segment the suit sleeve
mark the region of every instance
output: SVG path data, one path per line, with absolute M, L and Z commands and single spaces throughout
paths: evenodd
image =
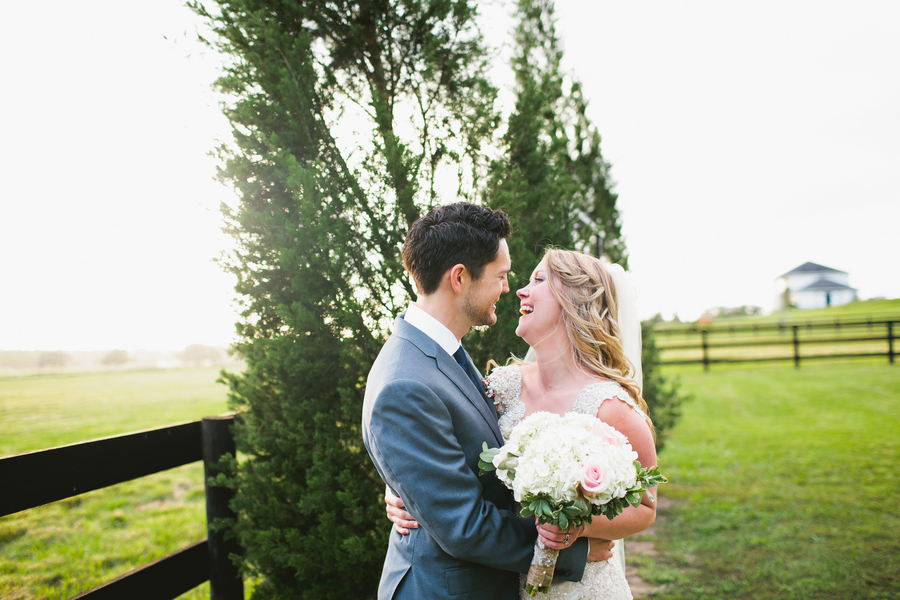
M 526 572 L 531 561 L 536 533 L 534 523 L 484 500 L 482 485 L 477 475 L 467 466 L 465 454 L 453 430 L 453 421 L 445 404 L 428 385 L 413 380 L 394 380 L 383 387 L 374 402 L 368 424 L 367 447 L 385 481 L 405 502 L 407 509 L 444 550 L 454 558 L 509 571 Z M 587 551 L 587 540 L 578 539 L 571 549 L 561 552 L 558 573 L 561 578 L 576 581 L 581 580 Z

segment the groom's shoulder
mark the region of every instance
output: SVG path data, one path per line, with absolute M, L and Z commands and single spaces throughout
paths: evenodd
M 405 321 L 402 315 L 396 319 L 393 327 L 392 332 L 382 349 L 379 355 L 388 355 L 399 352 L 417 352 L 425 356 L 434 357 L 438 348 L 437 343 L 421 330 Z
M 395 329 L 380 351 L 371 371 L 385 375 L 402 376 L 406 373 L 415 372 L 435 365 L 433 349 L 429 347 L 430 339 L 423 334 L 417 336 L 415 331 L 409 331 L 413 326 L 407 326 L 407 331 L 399 331 Z
M 423 350 L 410 340 L 393 334 L 383 346 L 368 375 L 366 385 L 364 405 L 371 408 L 375 403 L 386 402 L 392 405 L 410 394 L 431 396 L 437 378 L 432 376 L 437 370 L 435 359 L 427 355 Z

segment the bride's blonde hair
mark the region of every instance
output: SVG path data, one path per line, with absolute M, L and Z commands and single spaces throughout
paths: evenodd
M 616 300 L 616 291 L 611 277 L 599 259 L 582 253 L 558 249 L 548 249 L 544 256 L 548 273 L 547 281 L 554 296 L 561 306 L 563 323 L 572 348 L 576 365 L 591 373 L 617 382 L 622 385 L 646 416 L 648 412 L 647 402 L 642 397 L 640 384 L 634 379 L 635 368 L 625 356 L 618 321 L 618 308 Z M 653 431 L 652 422 L 647 415 L 648 424 Z

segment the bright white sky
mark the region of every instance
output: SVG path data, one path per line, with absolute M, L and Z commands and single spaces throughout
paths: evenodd
M 895 1 L 629 2 L 558 0 L 559 31 L 566 51 L 566 66 L 582 81 L 616 182 L 624 229 L 645 318 L 658 312 L 694 320 L 705 308 L 746 304 L 772 308 L 775 277 L 809 260 L 848 272 L 861 297 L 900 297 L 896 235 L 900 211 L 900 5 Z M 215 162 L 205 154 L 229 131 L 210 89 L 217 57 L 193 42 L 196 18 L 176 0 L 132 3 L 115 0 L 53 1 L 40 4 L 14 3 L 5 8 L 0 50 L 2 133 L 0 137 L 0 257 L 0 350 L 182 349 L 192 342 L 223 346 L 231 341 L 234 321 L 233 280 L 210 261 L 227 245 L 217 207 L 231 195 L 213 179 Z

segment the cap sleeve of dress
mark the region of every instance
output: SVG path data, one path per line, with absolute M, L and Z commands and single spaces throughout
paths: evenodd
M 594 416 L 596 416 L 599 409 L 603 402 L 608 399 L 614 397 L 626 403 L 643 418 L 646 419 L 645 413 L 639 408 L 637 404 L 624 387 L 616 381 L 608 380 L 588 385 L 578 397 L 573 407 L 573 411 Z

